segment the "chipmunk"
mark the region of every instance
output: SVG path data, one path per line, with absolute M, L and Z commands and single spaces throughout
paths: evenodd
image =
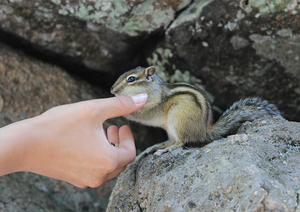
M 213 124 L 212 112 L 211 105 L 203 91 L 192 85 L 185 83 L 169 83 L 165 82 L 157 76 L 155 67 L 152 66 L 147 68 L 138 67 L 121 75 L 114 84 L 111 89 L 111 93 L 117 96 L 129 96 L 147 92 L 148 96 L 146 105 L 142 108 L 129 115 L 125 116 L 127 119 L 138 122 L 143 124 L 162 128 L 166 131 L 171 142 L 165 145 L 162 145 L 152 151 L 158 150 L 159 155 L 173 148 L 192 142 L 200 142 L 205 144 L 223 137 L 235 130 L 245 121 L 252 121 L 259 118 L 268 119 L 274 117 L 283 118 L 276 106 L 267 102 L 257 97 L 242 99 L 234 103 L 230 108 L 226 110 L 217 122 Z

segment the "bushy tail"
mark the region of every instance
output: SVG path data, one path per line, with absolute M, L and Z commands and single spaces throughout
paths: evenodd
M 267 101 L 257 97 L 242 99 L 236 102 L 228 109 L 224 112 L 220 118 L 211 128 L 208 132 L 207 137 L 209 139 L 212 141 L 220 138 L 236 131 L 241 124 L 247 121 L 252 121 L 259 118 L 268 119 L 274 117 L 283 118 L 280 113 L 280 112 L 275 105 L 271 104 Z

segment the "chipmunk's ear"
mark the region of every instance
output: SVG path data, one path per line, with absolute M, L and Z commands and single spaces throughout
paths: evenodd
M 155 74 L 156 70 L 154 66 L 151 66 L 145 69 L 145 74 L 147 78 L 153 76 Z

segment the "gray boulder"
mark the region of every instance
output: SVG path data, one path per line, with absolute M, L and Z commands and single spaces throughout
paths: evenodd
M 149 38 L 164 31 L 174 18 L 177 11 L 181 9 L 191 2 L 190 0 L 178 1 L 167 1 L 161 2 L 153 0 L 131 1 L 120 0 L 112 1 L 106 1 L 84 0 L 77 1 L 45 0 L 38 0 L 33 2 L 30 0 L 12 0 L 8 1 L 1 1 L 0 6 L 0 38 L 4 39 L 14 45 L 19 40 L 18 44 L 29 51 L 35 51 L 37 55 L 42 55 L 46 59 L 56 63 L 62 64 L 75 71 L 87 76 L 84 72 L 88 72 L 95 77 L 88 78 L 98 83 L 113 83 L 112 76 L 117 77 L 121 72 L 133 67 L 140 65 L 139 63 L 142 59 L 142 55 L 140 49 L 148 43 Z
M 300 121 L 300 80 L 299 69 L 300 21 L 299 16 L 300 8 L 298 0 L 208 0 L 162 1 L 150 0 L 128 1 L 123 0 L 111 1 L 81 0 L 77 1 L 45 0 L 8 0 L 0 2 L 0 41 L 22 50 L 38 59 L 29 58 L 21 52 L 13 50 L 1 44 L 0 53 L 0 127 L 16 121 L 36 115 L 56 105 L 94 98 L 111 96 L 108 92 L 109 88 L 121 73 L 137 66 L 155 65 L 159 74 L 164 80 L 173 82 L 182 81 L 191 83 L 205 90 L 213 106 L 217 116 L 235 101 L 245 96 L 261 96 L 278 105 L 286 119 Z M 44 186 L 37 186 L 37 193 L 33 195 L 31 203 L 25 204 L 26 197 L 31 195 L 28 185 L 35 188 L 35 184 L 28 180 L 41 177 L 45 181 L 49 180 L 38 175 L 24 174 L 25 180 L 18 174 L 2 177 L 2 192 L 8 192 L 7 187 L 16 189 L 9 195 L 2 193 L 0 210 L 13 210 L 32 211 L 40 209 L 50 210 L 104 210 L 107 203 L 101 201 L 108 198 L 113 183 L 106 185 L 108 189 L 84 190 L 83 194 L 67 200 L 62 197 L 65 190 L 76 193 L 73 187 L 63 188 L 56 194 L 54 183 Z M 147 147 L 163 140 L 163 131 L 153 131 L 133 123 L 129 123 L 136 138 L 136 144 L 139 152 Z M 171 161 L 181 157 L 190 158 L 189 154 L 202 155 L 202 150 L 214 146 L 215 142 L 202 149 L 189 149 L 190 153 L 179 150 L 161 156 Z M 62 66 L 71 73 L 76 73 L 99 86 L 91 85 L 67 73 L 56 66 L 47 64 L 39 60 Z M 213 204 L 217 197 L 212 195 L 216 192 L 237 202 L 241 200 L 223 193 L 222 186 L 220 191 L 215 189 L 207 201 Z M 111 124 L 121 125 L 127 123 L 122 118 L 105 122 L 106 127 Z M 145 206 L 148 199 L 143 197 L 131 209 Z M 187 202 L 187 207 L 192 209 L 198 207 L 198 201 Z M 173 163 L 160 162 L 156 165 L 174 167 Z M 167 210 L 175 203 L 165 202 Z M 22 197 L 17 188 L 26 191 Z M 257 182 L 267 182 L 256 176 Z M 266 187 L 267 197 L 273 198 Z M 251 144 L 253 136 L 246 139 Z M 250 172 L 252 166 L 242 173 Z M 95 198 L 94 192 L 101 196 Z M 43 200 L 50 195 L 52 199 Z M 93 190 L 93 194 L 85 192 Z M 216 142 L 222 144 L 225 140 Z M 291 143 L 291 148 L 297 150 Z M 61 204 L 60 199 L 67 204 Z M 221 207 L 219 201 L 216 206 Z
M 112 193 L 107 210 L 108 212 L 123 211 L 300 211 L 299 197 L 300 193 L 300 149 L 300 123 L 273 118 L 269 120 L 257 120 L 251 123 L 247 122 L 240 128 L 238 134 L 213 142 L 201 148 L 192 148 L 184 149 L 180 148 L 157 157 L 143 153 L 140 157 L 121 174 Z
M 202 80 L 202 87 L 213 95 L 212 102 L 223 110 L 242 97 L 255 96 L 261 96 L 278 105 L 284 116 L 291 120 L 300 120 L 299 112 L 300 108 L 300 31 L 299 4 L 296 0 L 284 1 L 277 1 L 209 0 L 196 0 L 185 9 L 172 23 L 165 32 L 165 37 L 147 57 L 148 64 L 157 66 L 159 70 L 174 78 L 179 72 L 186 73 Z M 195 83 L 194 80 L 186 79 L 191 83 Z M 185 77 L 178 77 L 181 82 Z

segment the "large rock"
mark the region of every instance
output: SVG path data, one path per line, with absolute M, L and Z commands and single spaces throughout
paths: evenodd
M 78 1 L 44 0 L 31 1 L 31 0 L 11 0 L 0 2 L 0 37 L 1 37 L 12 44 L 16 44 L 17 36 L 23 40 L 17 44 L 22 45 L 29 51 L 35 51 L 40 56 L 44 55 L 44 58 L 57 63 L 67 64 L 72 71 L 81 72 L 85 71 L 95 73 L 92 71 L 101 72 L 88 79 L 98 83 L 107 84 L 114 82 L 112 76 L 118 77 L 117 75 L 128 69 L 139 65 L 142 60 L 141 49 L 149 43 L 148 38 L 164 31 L 174 18 L 177 11 L 181 9 L 191 2 L 191 0 L 177 1 L 172 0 L 161 2 L 153 0 L 129 1 L 124 0 L 108 1 L 82 0 Z M 89 73 L 85 73 L 86 78 Z
M 0 2 L 0 40 L 12 46 L 22 49 L 37 58 L 65 67 L 70 71 L 90 80 L 107 89 L 123 71 L 142 65 L 156 65 L 161 77 L 169 81 L 184 81 L 192 83 L 207 90 L 207 95 L 214 104 L 214 110 L 220 113 L 238 98 L 255 95 L 261 96 L 278 105 L 284 116 L 289 119 L 300 121 L 300 96 L 299 63 L 300 27 L 299 4 L 297 0 L 192 0 L 179 1 L 175 0 L 161 1 L 150 0 L 128 1 L 124 0 L 110 1 L 82 0 L 77 1 L 45 0 L 8 0 Z M 16 53 L 1 44 L 0 53 L 0 126 L 22 119 L 34 116 L 56 105 L 93 98 L 108 96 L 108 92 L 98 95 L 99 89 L 70 76 L 57 67 L 29 58 L 22 53 Z M 27 180 L 18 180 L 22 175 L 15 174 L 3 177 L 8 183 L 2 185 L 15 182 L 22 183 L 11 187 L 16 189 L 10 199 L 4 198 L 1 207 L 6 209 L 16 204 L 18 208 L 25 204 L 25 195 L 32 196 L 28 193 L 18 194 L 17 188 L 28 191 L 26 185 L 36 187 L 38 192 L 33 198 L 41 197 L 40 200 L 34 200 L 30 207 L 42 208 L 46 205 L 51 206 L 46 208 L 73 210 L 102 210 L 106 207 L 101 201 L 108 197 L 111 184 L 107 185 L 108 190 L 92 190 L 106 197 L 90 201 L 92 194 L 83 193 L 84 198 L 74 197 L 67 200 L 62 197 L 62 192 L 55 193 L 54 184 L 47 184 L 46 188 L 35 186 L 34 179 L 42 176 L 23 174 Z M 158 141 L 161 133 L 149 133 L 139 126 L 132 124 L 132 128 L 137 139 L 138 151 Z M 106 124 L 115 123 L 119 125 L 127 123 L 118 118 Z M 54 199 L 43 202 L 42 198 L 53 195 Z M 68 206 L 64 206 L 56 200 L 65 201 Z M 60 191 L 73 190 L 73 186 Z M 19 195 L 17 200 L 12 197 Z M 78 201 L 83 201 L 78 207 Z M 193 207 L 193 203 L 188 204 Z
M 118 180 L 110 198 L 110 202 L 107 209 L 108 212 L 123 211 L 250 211 L 300 211 L 300 164 L 300 123 L 285 121 L 287 120 L 274 118 L 269 120 L 257 120 L 251 123 L 247 122 L 239 129 L 239 133 L 211 143 L 202 148 L 177 149 L 157 157 L 150 154 L 141 156 L 122 173 Z
M 107 97 L 109 94 L 108 90 L 101 89 L 66 73 L 63 69 L 40 61 L 27 56 L 23 52 L 14 50 L 0 43 L 0 127 L 20 120 L 38 115 L 54 106 L 102 97 Z M 0 177 L 0 211 L 89 211 L 104 211 L 107 205 L 109 196 L 114 185 L 115 179 L 109 181 L 99 188 L 93 189 L 79 189 L 67 183 L 30 173 L 16 173 Z M 142 126 L 133 125 L 129 123 L 136 139 L 136 145 L 139 151 L 152 144 L 154 139 L 162 135 L 161 131 L 154 133 Z M 115 124 L 120 126 L 126 123 L 124 119 L 112 119 L 105 123 L 105 127 L 111 124 Z
M 300 20 L 298 3 L 294 0 L 286 1 L 263 1 L 223 0 L 196 0 L 175 19 L 165 32 L 165 38 L 149 56 L 147 60 L 150 65 L 156 65 L 161 70 L 172 76 L 176 71 L 187 72 L 202 80 L 205 89 L 213 95 L 214 104 L 218 105 L 223 110 L 240 98 L 250 96 L 260 96 L 266 98 L 277 105 L 285 117 L 292 120 L 300 120 Z

